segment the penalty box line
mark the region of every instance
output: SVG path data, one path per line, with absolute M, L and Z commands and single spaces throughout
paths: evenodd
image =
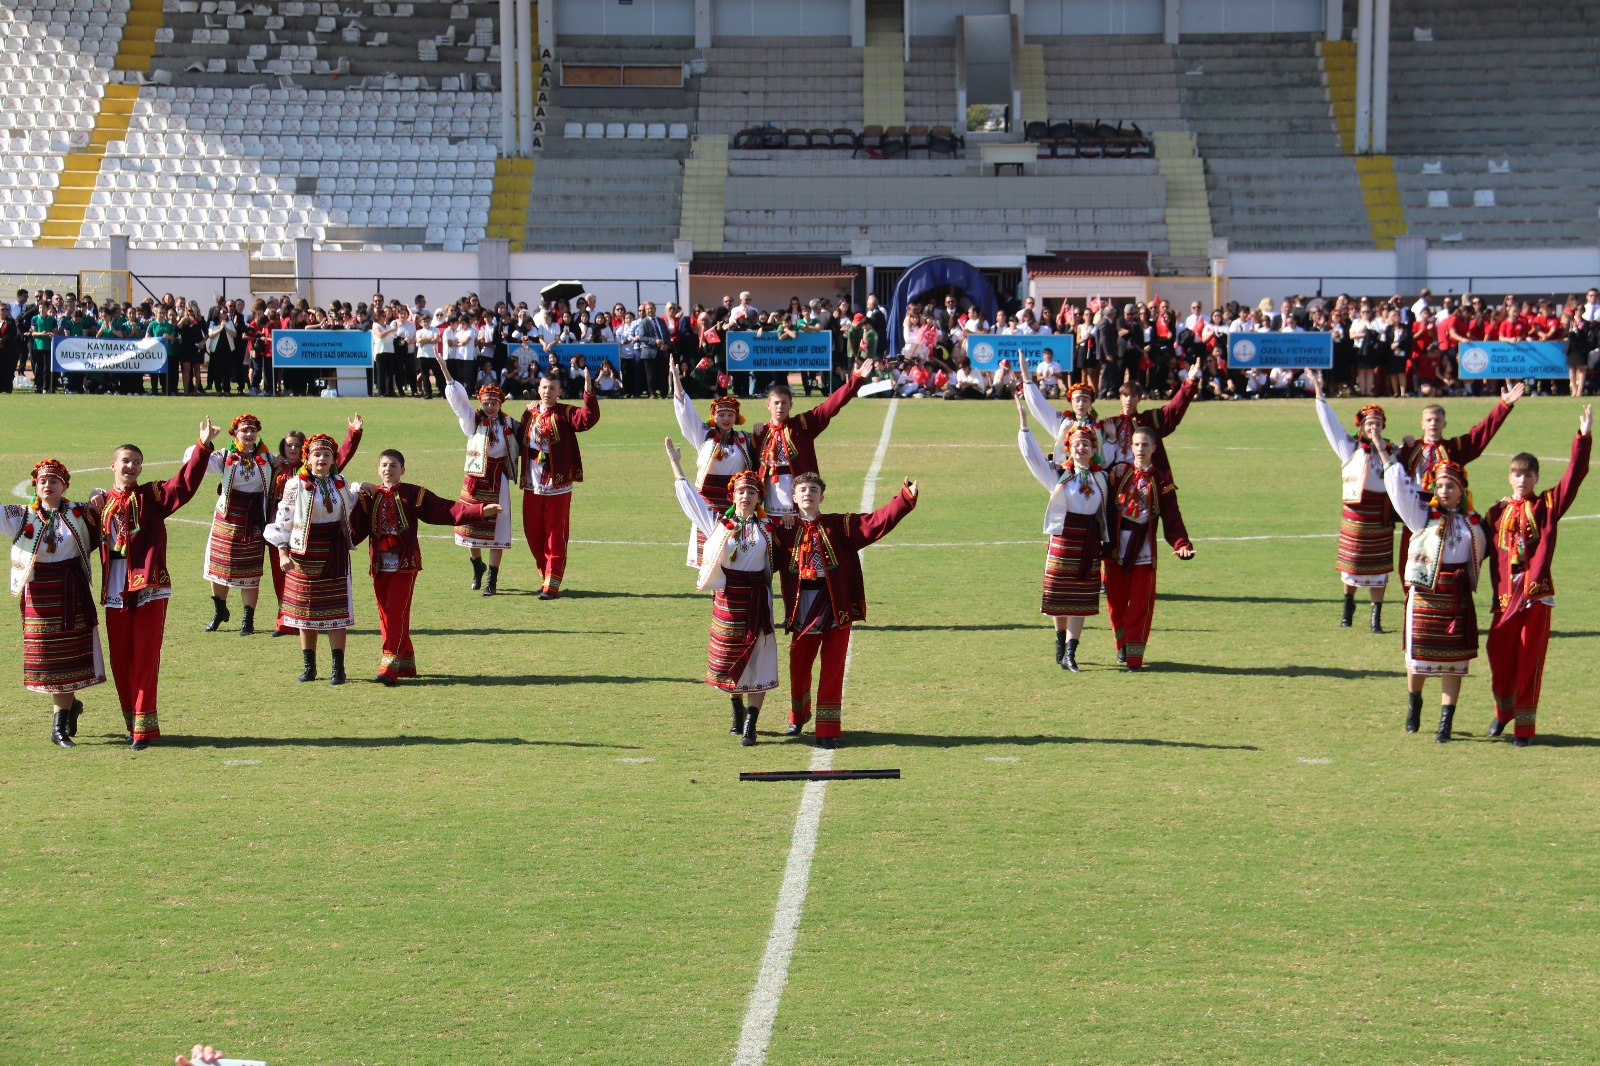
M 733 1062 L 734 1066 L 764 1066 L 797 940 L 811 872 L 828 781 L 810 781 L 804 785 L 787 864 L 777 900 L 773 923 L 747 1008 Z M 860 511 L 869 513 L 874 507 L 876 485 L 889 447 L 898 398 L 893 398 L 889 403 L 880 438 L 864 483 Z M 817 747 L 813 752 L 810 769 L 816 771 L 832 769 L 834 751 Z M 843 665 L 846 692 L 855 647 L 853 636 Z

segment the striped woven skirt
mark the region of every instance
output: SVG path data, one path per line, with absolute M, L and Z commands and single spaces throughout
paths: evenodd
M 1096 517 L 1068 514 L 1061 535 L 1050 535 L 1044 575 L 1041 614 L 1053 616 L 1094 616 L 1100 612 L 1101 573 L 1099 564 L 1101 547 Z
M 1386 494 L 1364 491 L 1359 502 L 1343 504 L 1338 543 L 1336 569 L 1341 575 L 1344 584 L 1359 587 L 1385 587 L 1394 568 L 1394 528 L 1396 518 Z
M 728 495 L 728 484 L 732 475 L 707 474 L 702 485 L 698 491 L 714 514 L 719 514 L 727 509 L 731 501 Z M 689 535 L 686 565 L 694 569 L 699 569 L 706 538 L 704 533 L 691 524 Z
M 57 563 L 35 562 L 32 576 L 20 596 L 23 643 L 23 683 L 26 690 L 42 693 L 68 693 L 105 682 L 105 669 L 97 617 L 88 580 L 76 559 Z
M 505 458 L 488 458 L 484 475 L 465 474 L 458 498 L 460 502 L 485 504 L 498 503 L 503 510 L 496 518 L 473 523 L 458 524 L 454 528 L 455 541 L 458 546 L 485 549 L 507 549 L 511 547 L 510 490 Z
M 766 692 L 778 686 L 778 654 L 773 620 L 770 575 L 765 571 L 744 571 L 724 569 L 725 587 L 715 592 L 708 650 L 707 684 L 729 693 Z
M 1441 566 L 1432 591 L 1417 585 L 1409 585 L 1406 606 L 1405 652 L 1408 671 L 1420 675 L 1466 675 L 1470 661 L 1478 656 L 1478 629 L 1473 591 L 1469 585 L 1469 569 L 1464 563 L 1453 566 Z
M 205 555 L 204 578 L 210 582 L 228 587 L 254 589 L 258 587 L 263 573 L 265 546 L 263 531 L 266 523 L 262 493 L 232 491 L 229 496 L 226 514 L 214 515 Z
M 311 524 L 304 552 L 291 556 L 291 566 L 286 570 L 282 615 L 284 624 L 293 628 L 316 631 L 348 629 L 354 622 L 353 598 L 348 539 L 340 522 Z

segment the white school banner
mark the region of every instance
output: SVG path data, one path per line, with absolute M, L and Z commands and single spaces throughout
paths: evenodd
M 94 338 L 56 337 L 52 352 L 55 371 L 59 373 L 114 373 L 157 374 L 165 372 L 168 360 L 167 348 L 162 338 Z

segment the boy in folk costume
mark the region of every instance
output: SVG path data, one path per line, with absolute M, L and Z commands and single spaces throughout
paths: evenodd
M 1513 743 L 1520 747 L 1532 744 L 1554 599 L 1553 562 L 1559 520 L 1571 506 L 1589 467 L 1592 442 L 1592 406 L 1585 405 L 1571 450 L 1570 464 L 1556 488 L 1536 494 L 1539 471 L 1538 458 L 1526 452 L 1513 457 L 1510 464 L 1511 495 L 1492 506 L 1485 519 L 1492 550 L 1490 561 L 1494 603 L 1487 646 L 1496 716 L 1487 733 L 1492 737 L 1501 735 L 1506 724 L 1514 720 Z
M 222 477 L 204 561 L 204 576 L 212 585 L 214 615 L 203 631 L 214 632 L 232 617 L 227 605 L 229 589 L 238 587 L 245 612 L 239 635 L 252 635 L 266 546 L 261 533 L 274 513 L 274 480 L 283 470 L 283 464 L 260 443 L 261 421 L 248 412 L 235 418 L 230 426 L 230 443 L 221 453 L 213 451 L 208 460 L 207 471 Z M 358 413 L 350 419 L 346 447 L 353 454 L 361 432 L 362 421 Z M 187 463 L 196 448 L 191 447 L 183 456 Z
M 1317 417 L 1329 442 L 1342 464 L 1342 510 L 1336 567 L 1346 591 L 1341 626 L 1350 627 L 1354 617 L 1356 588 L 1368 588 L 1371 602 L 1370 630 L 1373 634 L 1383 633 L 1381 617 L 1384 595 L 1390 573 L 1394 568 L 1394 528 L 1396 517 L 1383 481 L 1384 454 L 1371 444 L 1373 429 L 1380 434 L 1387 421 L 1383 409 L 1376 404 L 1363 406 L 1355 416 L 1356 437 L 1347 434 L 1323 394 L 1321 374 L 1307 369 L 1315 384 Z
M 1524 385 L 1520 382 L 1502 390 L 1500 400 L 1481 421 L 1465 434 L 1449 439 L 1443 437 L 1446 421 L 1445 408 L 1435 403 L 1424 408 L 1421 417 L 1423 436 L 1419 439 L 1406 435 L 1396 453 L 1397 460 L 1406 471 L 1420 502 L 1427 506 L 1433 494 L 1432 476 L 1439 464 L 1448 461 L 1465 468 L 1479 457 L 1501 427 L 1524 392 Z M 1412 530 L 1402 527 L 1399 554 L 1404 561 Z
M 0 535 L 12 538 L 10 591 L 19 601 L 22 623 L 24 688 L 51 696 L 53 705 L 51 741 L 60 747 L 71 747 L 83 706 L 74 693 L 105 681 L 104 665 L 90 581 L 90 556 L 99 544 L 99 520 L 89 507 L 65 499 L 71 474 L 60 460 L 43 459 L 32 470 L 33 500 L 27 505 L 0 505 Z
M 1156 601 L 1156 526 L 1160 525 L 1162 534 L 1176 556 L 1187 561 L 1195 555 L 1178 507 L 1177 492 L 1170 473 L 1154 464 L 1160 447 L 1158 431 L 1142 424 L 1133 430 L 1128 445 L 1133 462 L 1116 464 L 1108 472 L 1108 523 L 1111 551 L 1104 563 L 1104 584 L 1110 621 L 1117 646 L 1117 662 L 1132 671 L 1141 671 Z
M 302 454 L 306 433 L 293 428 L 280 441 L 269 503 L 268 514 L 276 515 L 287 480 L 298 472 L 303 460 Z M 297 631 L 284 623 L 281 610 L 284 593 L 284 574 L 278 553 L 269 551 L 267 555 L 270 566 L 275 594 L 279 609 L 273 633 L 274 637 L 296 635 Z M 342 471 L 354 457 L 362 436 L 362 418 L 357 413 L 349 422 L 349 428 L 336 458 L 336 468 Z
M 1018 443 L 1027 468 L 1050 494 L 1042 530 L 1049 537 L 1040 613 L 1053 618 L 1056 636 L 1056 663 L 1065 670 L 1081 672 L 1075 657 L 1086 617 L 1098 615 L 1102 583 L 1100 562 L 1112 540 L 1107 508 L 1110 497 L 1108 473 L 1095 461 L 1096 431 L 1088 425 L 1078 424 L 1068 429 L 1065 443 L 1069 457 L 1066 465 L 1058 468 L 1045 456 L 1027 425 L 1026 403 L 1019 392 L 1016 400 L 1019 417 Z
M 333 664 L 330 685 L 346 683 L 344 656 L 347 630 L 355 623 L 349 554 L 352 547 L 350 525 L 356 494 L 336 468 L 336 447 L 330 435 L 314 434 L 305 443 L 306 461 L 296 476 L 287 481 L 275 520 L 265 531 L 265 539 L 278 549 L 286 577 L 283 621 L 299 630 L 304 667 L 299 682 L 317 679 L 316 648 L 318 632 L 327 632 Z
M 180 471 L 166 482 L 141 484 L 142 450 L 130 444 L 116 448 L 112 457 L 113 489 L 93 492 L 88 505 L 98 515 L 100 528 L 101 602 L 104 607 L 112 671 L 131 748 L 141 751 L 161 735 L 157 710 L 159 674 L 171 580 L 167 565 L 165 520 L 191 500 L 202 484 L 220 430 L 207 418 L 200 424 L 198 440 Z
M 669 376 L 673 390 L 674 408 L 680 431 L 698 457 L 694 486 L 713 513 L 721 513 L 732 503 L 729 487 L 730 480 L 735 474 L 756 468 L 756 454 L 749 434 L 736 428 L 745 422 L 738 399 L 731 396 L 713 398 L 710 408 L 713 419 L 708 423 L 700 420 L 683 389 L 676 362 L 669 363 Z M 699 569 L 705 533 L 692 524 L 686 565 Z
M 892 500 L 869 514 L 820 512 L 826 485 L 818 474 L 808 471 L 793 476 L 796 522 L 770 525 L 786 611 L 785 626 L 791 635 L 790 656 L 791 713 L 784 736 L 798 736 L 812 716 L 811 678 L 814 663 L 820 651 L 822 662 L 815 704 L 817 745 L 823 748 L 836 748 L 841 731 L 844 670 L 853 622 L 866 619 L 866 601 L 859 552 L 891 531 L 918 503 L 918 483 L 908 478 Z
M 1051 459 L 1061 465 L 1067 465 L 1069 451 L 1066 441 L 1069 432 L 1076 428 L 1088 429 L 1093 435 L 1092 459 L 1102 468 L 1124 457 L 1116 448 L 1116 441 L 1108 436 L 1107 428 L 1094 409 L 1095 391 L 1088 383 L 1080 382 L 1068 387 L 1069 409 L 1065 412 L 1056 412 L 1034 382 L 1030 380 L 1025 366 L 1021 376 L 1025 386 L 1017 394 L 1026 400 L 1027 410 L 1050 434 L 1053 441 Z
M 1462 680 L 1478 652 L 1478 628 L 1474 598 L 1481 568 L 1488 551 L 1488 539 L 1480 516 L 1472 509 L 1465 467 L 1451 460 L 1441 460 L 1430 472 L 1431 491 L 1427 503 L 1420 500 L 1414 483 L 1397 451 L 1390 450 L 1375 429 L 1368 438 L 1385 458 L 1385 488 L 1398 515 L 1412 534 L 1404 561 L 1404 581 L 1407 595 L 1404 644 L 1408 682 L 1408 707 L 1404 728 L 1409 734 L 1419 731 L 1424 685 L 1428 676 L 1438 676 L 1441 684 L 1441 713 L 1435 742 L 1450 742 Z
M 1178 390 L 1160 409 L 1139 411 L 1138 406 L 1144 395 L 1144 388 L 1135 381 L 1125 382 L 1119 389 L 1122 412 L 1103 420 L 1103 430 L 1118 456 L 1126 459 L 1132 455 L 1132 441 L 1135 430 L 1141 427 L 1151 430 L 1154 435 L 1154 453 L 1152 464 L 1157 470 L 1170 473 L 1171 467 L 1164 445 L 1164 438 L 1175 431 L 1196 394 L 1202 370 L 1201 362 L 1196 360 Z
M 769 517 L 791 519 L 795 513 L 794 479 L 803 473 L 818 474 L 815 441 L 831 421 L 867 382 L 875 367 L 875 361 L 869 358 L 858 364 L 847 381 L 813 409 L 791 418 L 792 392 L 787 384 L 773 384 L 768 390 L 766 398 L 770 421 L 755 425 L 749 436 L 757 458 L 757 468 L 766 492 L 765 506 Z
M 732 710 L 732 733 L 740 735 L 742 746 L 755 745 L 757 720 L 767 692 L 778 686 L 777 645 L 773 619 L 771 585 L 774 545 L 770 521 L 761 511 L 763 491 L 758 475 L 751 469 L 734 473 L 729 489 L 732 505 L 716 511 L 684 476 L 680 452 L 667 437 L 664 445 L 676 479 L 675 491 L 680 507 L 705 539 L 706 549 L 696 588 L 713 592 L 713 613 L 708 652 L 707 684 L 730 695 Z
M 446 381 L 445 395 L 467 440 L 463 482 L 458 501 L 465 503 L 498 504 L 500 509 L 492 519 L 459 524 L 454 528 L 455 544 L 468 548 L 473 575 L 470 587 L 485 596 L 496 596 L 499 570 L 504 551 L 511 546 L 510 487 L 516 477 L 516 444 L 517 422 L 502 411 L 503 395 L 498 386 L 487 385 L 477 391 L 478 409 L 473 408 L 464 386 L 450 375 L 448 361 L 441 352 L 435 359 Z M 490 552 L 487 568 L 481 558 L 484 548 Z
M 537 402 L 529 403 L 515 435 L 523 473 L 523 532 L 542 577 L 538 599 L 553 600 L 559 595 L 567 558 L 573 485 L 583 480 L 583 468 L 577 434 L 591 429 L 600 419 L 600 406 L 588 368 L 583 369 L 584 401 L 581 407 L 559 403 L 563 378 L 554 371 L 539 377 Z
M 439 525 L 474 523 L 498 517 L 499 505 L 447 501 L 424 488 L 402 482 L 405 466 L 403 454 L 390 448 L 382 452 L 378 463 L 379 483 L 359 485 L 353 524 L 353 542 L 367 540 L 382 643 L 380 666 L 375 681 L 393 687 L 399 678 L 416 676 L 414 651 L 410 635 L 410 613 L 417 574 L 422 570 L 418 524 L 424 522 Z

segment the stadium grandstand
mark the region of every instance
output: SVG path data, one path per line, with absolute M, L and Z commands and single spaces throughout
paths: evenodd
M 1553 290 L 1600 274 L 1600 182 L 1590 160 L 1600 106 L 1600 8 L 1580 0 L 1523 5 L 1435 0 L 504 0 L 500 3 L 375 0 L 8 0 L 0 10 L 13 46 L 4 59 L 0 238 L 12 280 L 90 273 L 190 291 L 368 293 L 374 278 L 443 289 L 450 278 L 536 293 L 540 281 L 582 275 L 604 296 L 707 302 L 743 287 L 770 301 L 799 288 L 887 296 L 906 267 L 932 253 L 966 259 L 1003 291 L 1055 300 L 1106 292 L 1249 300 L 1290 291 Z

